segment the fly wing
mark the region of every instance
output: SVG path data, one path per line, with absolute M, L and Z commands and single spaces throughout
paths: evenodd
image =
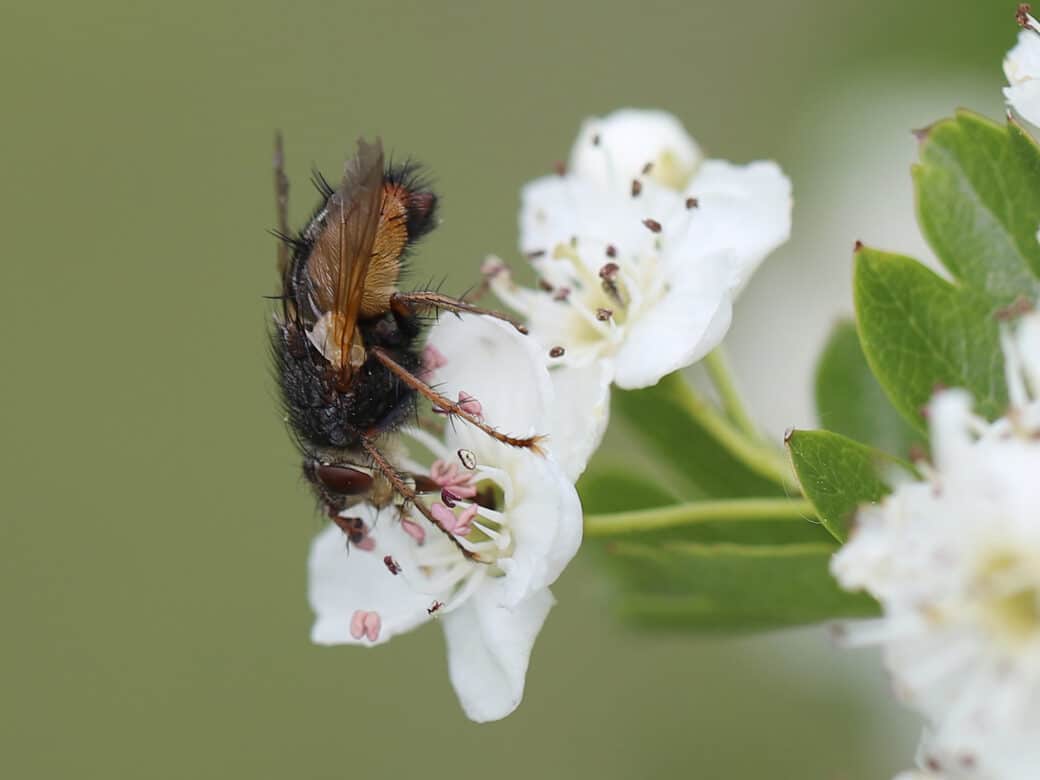
M 371 262 L 381 213 L 384 167 L 384 157 L 380 139 L 370 144 L 359 138 L 357 154 L 346 164 L 341 185 L 334 197 L 339 199 L 339 222 L 337 275 L 333 309 L 337 326 L 335 335 L 343 361 L 341 368 L 341 384 L 346 384 L 353 369 L 361 364 L 350 354 L 362 302 L 365 279 Z

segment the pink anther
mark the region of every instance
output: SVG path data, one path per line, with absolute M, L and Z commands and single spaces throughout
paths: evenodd
M 450 462 L 438 459 L 431 466 L 430 476 L 438 486 L 449 489 L 453 495 L 463 498 L 474 498 L 478 492 L 473 484 L 473 475 L 459 470 L 458 465 L 454 462 Z
M 375 611 L 366 613 L 363 623 L 365 634 L 369 640 L 374 642 L 378 639 L 381 628 L 381 616 Z
M 450 509 L 440 502 L 435 502 L 430 508 L 432 515 L 438 524 L 439 524 L 446 530 L 450 532 L 454 532 L 457 522 L 457 517 Z
M 430 376 L 438 369 L 447 364 L 448 360 L 436 347 L 431 344 L 427 344 L 424 348 L 422 354 L 422 373 L 424 377 Z
M 425 539 L 425 530 L 418 523 L 406 518 L 401 518 L 401 526 L 404 531 L 419 544 L 423 543 Z
M 351 620 L 350 633 L 355 640 L 359 640 L 363 637 L 367 637 L 369 641 L 377 641 L 381 628 L 381 617 L 377 612 L 361 610 L 356 610 L 353 614 Z
M 431 505 L 431 513 L 440 525 L 449 532 L 458 536 L 466 536 L 472 531 L 472 520 L 476 515 L 479 508 L 475 505 L 470 505 L 457 515 L 442 503 L 438 502 Z
M 352 615 L 350 627 L 350 634 L 354 639 L 359 640 L 364 636 L 365 632 L 364 622 L 367 612 L 360 610 L 356 610 Z
M 472 522 L 478 511 L 478 505 L 472 504 L 464 509 L 458 517 L 453 533 L 459 536 L 467 536 L 472 530 Z
M 481 403 L 473 396 L 461 390 L 458 395 L 458 405 L 463 411 L 480 419 L 483 418 Z

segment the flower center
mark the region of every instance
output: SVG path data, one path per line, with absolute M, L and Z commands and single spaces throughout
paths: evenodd
M 1040 638 L 1040 584 L 1037 580 L 1040 573 L 1035 565 L 1013 551 L 992 555 L 981 568 L 975 583 L 984 622 L 996 636 L 1011 644 L 1016 644 Z
M 577 241 L 556 245 L 549 256 L 541 259 L 537 267 L 542 276 L 543 289 L 552 294 L 555 304 L 566 309 L 564 342 L 577 347 L 593 347 L 598 351 L 613 352 L 621 345 L 628 326 L 663 297 L 666 287 L 657 254 L 653 253 L 623 257 L 613 245 L 600 240 L 586 239 L 579 245 Z M 604 261 L 597 266 L 598 257 Z
M 439 440 L 422 430 L 407 428 L 405 432 L 438 457 L 429 468 L 430 479 L 441 489 L 440 500 L 430 505 L 431 513 L 439 525 L 474 557 L 468 558 L 461 554 L 455 543 L 442 532 L 429 532 L 422 528 L 423 519 L 413 512 L 413 517 L 402 519 L 402 526 L 415 542 L 409 566 L 421 573 L 421 577 L 410 581 L 414 588 L 448 602 L 438 609 L 446 613 L 466 600 L 486 577 L 502 576 L 504 572 L 497 562 L 514 554 L 515 539 L 509 521 L 509 505 L 515 490 L 508 471 L 476 462 L 474 453 L 465 450 L 455 454 L 449 453 Z

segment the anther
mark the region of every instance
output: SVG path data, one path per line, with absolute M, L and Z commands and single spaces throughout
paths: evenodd
M 422 544 L 425 540 L 425 530 L 418 523 L 406 518 L 401 518 L 401 529 L 419 544 Z
M 556 161 L 553 166 L 554 171 L 557 175 L 562 177 L 566 175 L 566 164 L 562 161 Z
M 1029 29 L 1035 32 L 1039 32 L 1034 25 L 1034 21 L 1031 16 L 1031 4 L 1024 3 L 1019 5 L 1016 11 L 1016 20 L 1019 26 L 1025 29 Z
M 565 349 L 561 346 L 555 346 L 550 349 L 549 354 L 550 358 L 557 358 L 562 357 L 565 353 Z
M 370 641 L 377 641 L 381 627 L 381 617 L 377 612 L 360 610 L 356 610 L 351 617 L 350 631 L 351 635 L 354 639 L 359 640 L 363 637 L 367 637 Z
M 430 510 L 433 517 L 441 527 L 450 532 L 454 532 L 458 521 L 457 517 L 450 509 L 440 502 L 436 502 L 431 505 Z
M 613 313 L 610 309 L 600 308 L 596 312 L 596 319 L 601 322 L 605 322 L 611 319 Z
M 472 504 L 464 509 L 457 519 L 453 533 L 463 537 L 468 536 L 472 531 L 472 521 L 476 516 L 479 508 L 477 504 Z
M 383 563 L 391 574 L 396 576 L 401 570 L 400 566 L 392 556 L 386 555 L 383 559 Z
M 427 344 L 423 349 L 422 354 L 422 364 L 424 372 L 431 373 L 447 364 L 448 360 L 436 347 L 431 344 Z
M 442 502 L 449 508 L 454 508 L 458 502 L 462 497 L 449 490 L 448 488 L 443 488 L 440 493 Z
M 474 470 L 477 465 L 476 455 L 471 451 L 466 449 L 460 449 L 456 452 L 458 457 L 463 466 L 469 470 Z
M 661 223 L 651 218 L 647 218 L 642 221 L 645 226 L 651 231 L 655 233 L 660 233 L 662 229 Z
M 473 396 L 465 392 L 460 390 L 458 396 L 458 407 L 463 411 L 479 419 L 483 419 L 482 408 L 482 404 Z
M 376 612 L 368 612 L 363 623 L 366 637 L 373 642 L 378 639 L 381 628 L 381 616 Z
M 432 615 L 445 605 L 439 601 L 435 601 L 427 610 L 428 615 Z
M 599 277 L 605 281 L 613 281 L 615 280 L 620 269 L 616 263 L 611 263 L 606 264 L 599 269 Z
M 649 175 L 653 168 L 653 161 L 646 163 L 642 169 L 642 175 Z
M 617 250 L 615 246 L 609 243 L 606 248 L 606 256 L 613 258 L 617 256 Z
M 539 278 L 537 282 L 539 289 L 545 292 L 553 292 L 554 289 L 552 285 L 543 278 Z
M 591 141 L 593 146 L 599 146 L 601 140 L 600 135 L 597 133 L 592 136 L 592 137 Z
M 685 202 L 686 209 L 693 209 L 699 207 L 699 202 L 697 198 L 693 197 L 688 197 Z
M 572 235 L 569 240 L 569 245 L 570 243 L 571 248 L 577 248 L 578 244 L 578 235 Z
M 642 190 L 642 183 L 637 179 L 633 179 L 631 185 L 631 194 L 633 198 L 639 196 Z
M 560 302 L 564 302 L 568 300 L 571 293 L 571 289 L 567 287 L 562 287 L 557 289 L 553 295 L 553 300 Z
M 526 253 L 526 257 L 530 260 L 535 260 L 546 255 L 546 250 L 534 250 Z

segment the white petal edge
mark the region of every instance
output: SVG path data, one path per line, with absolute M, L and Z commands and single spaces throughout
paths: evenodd
M 653 164 L 649 176 L 674 189 L 681 190 L 693 174 L 703 157 L 701 149 L 676 117 L 665 111 L 627 108 L 615 111 L 604 117 L 595 117 L 584 120 L 570 155 L 569 169 L 573 175 L 595 182 L 598 186 L 628 188 L 633 179 L 640 178 L 647 163 Z
M 566 365 L 550 370 L 555 396 L 551 411 L 551 438 L 548 446 L 570 480 L 575 483 L 585 469 L 589 460 L 601 443 L 609 421 L 609 396 L 613 373 L 611 361 L 599 360 L 586 366 Z
M 447 649 L 450 678 L 465 713 L 472 721 L 485 722 L 503 719 L 518 707 L 523 697 L 526 674 L 534 642 L 554 602 L 553 596 L 548 589 L 538 591 L 511 609 L 498 605 L 493 587 L 479 590 L 464 606 L 442 618 Z
M 399 527 L 391 511 L 378 514 L 371 506 L 363 505 L 351 509 L 351 515 L 361 517 L 371 529 L 377 549 L 366 551 L 348 544 L 344 533 L 332 523 L 313 540 L 308 561 L 309 582 L 308 595 L 315 617 L 310 640 L 319 645 L 350 644 L 368 646 L 383 644 L 395 636 L 405 633 L 430 619 L 427 609 L 434 600 L 434 596 L 414 590 L 408 583 L 411 575 L 407 570 L 396 576 L 390 573 L 383 561 L 384 555 L 391 555 L 406 565 L 413 542 Z M 382 625 L 376 641 L 351 636 L 351 619 L 356 610 L 379 612 Z
M 443 316 L 431 330 L 427 343 L 436 347 L 448 361 L 436 372 L 435 381 L 439 390 L 454 400 L 460 390 L 475 397 L 482 404 L 484 419 L 497 430 L 522 436 L 548 424 L 550 403 L 553 391 L 543 356 L 536 340 L 517 332 L 513 326 L 492 317 L 471 315 Z M 467 425 L 460 421 L 456 425 Z
M 623 389 L 637 389 L 654 385 L 666 375 L 699 361 L 720 343 L 728 330 L 732 316 L 731 287 L 733 255 L 720 253 L 691 264 L 673 280 L 671 288 L 652 310 L 633 323 L 616 357 L 614 382 Z

